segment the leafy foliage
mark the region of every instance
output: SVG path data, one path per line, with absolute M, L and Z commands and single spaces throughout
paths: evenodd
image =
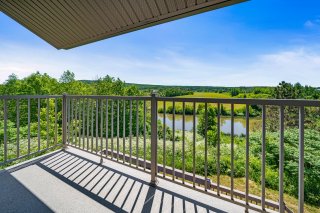
M 75 81 L 75 74 L 72 72 L 68 70 L 66 71 L 64 71 L 64 72 L 61 77 L 60 76 L 59 82 L 64 83 L 71 83 L 69 82 Z
M 192 95 L 193 93 L 194 92 L 189 89 L 182 88 L 176 87 L 170 87 L 166 88 L 163 88 L 159 90 L 159 95 L 165 97 L 171 97 L 187 95 Z
M 318 99 L 320 96 L 320 91 L 313 87 L 309 86 L 303 86 L 299 83 L 293 84 L 283 81 L 274 89 L 273 93 L 273 97 L 277 99 Z
M 207 106 L 207 113 L 204 108 L 200 111 L 199 120 L 197 127 L 197 133 L 204 137 L 207 135 L 208 135 L 208 139 L 209 143 L 215 145 L 217 141 L 217 120 L 216 122 L 217 116 L 217 108 L 209 106 L 208 108 Z

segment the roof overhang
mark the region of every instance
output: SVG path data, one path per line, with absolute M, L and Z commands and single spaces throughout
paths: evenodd
M 100 40 L 112 37 L 167 22 L 189 16 L 231 5 L 242 2 L 247 0 L 53 0 L 0 0 L 0 10 L 43 39 L 58 49 L 68 49 Z

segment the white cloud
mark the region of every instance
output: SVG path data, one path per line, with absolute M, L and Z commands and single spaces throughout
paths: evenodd
M 311 21 L 309 20 L 305 22 L 304 26 L 308 28 L 310 28 L 314 27 L 314 23 Z
M 253 57 L 243 55 L 237 57 L 228 55 L 215 57 L 211 56 L 200 56 L 194 57 L 183 55 L 185 54 L 169 51 L 165 51 L 158 53 L 153 53 L 142 57 L 138 56 L 126 54 L 126 56 L 116 55 L 111 53 L 99 54 L 75 50 L 69 51 L 58 51 L 51 48 L 40 48 L 28 46 L 0 44 L 0 78 L 4 81 L 10 73 L 16 73 L 20 78 L 38 70 L 47 73 L 52 76 L 58 78 L 64 70 L 69 69 L 76 73 L 77 79 L 94 79 L 98 76 L 104 76 L 108 74 L 112 76 L 117 77 L 128 82 L 173 85 L 210 85 L 214 86 L 269 85 L 274 85 L 283 80 L 294 83 L 298 82 L 305 84 L 316 86 L 320 86 L 320 53 L 317 49 L 301 48 L 295 48 L 287 50 L 263 54 Z
M 283 80 L 294 83 L 297 82 L 304 84 L 316 86 L 320 86 L 320 52 L 314 51 L 310 49 L 302 48 L 290 50 L 276 52 L 276 53 L 265 54 L 258 57 L 257 61 L 248 67 L 249 71 L 245 74 L 248 76 L 255 76 L 253 84 L 256 85 L 274 85 L 274 83 L 279 82 Z
M 317 19 L 311 20 L 307 20 L 304 25 L 305 27 L 311 29 L 320 28 L 320 20 L 318 17 Z

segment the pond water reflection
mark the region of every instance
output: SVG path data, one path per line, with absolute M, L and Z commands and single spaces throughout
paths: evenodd
M 245 135 L 246 133 L 246 121 L 244 117 L 235 117 L 234 120 L 234 134 L 237 135 Z M 221 122 L 220 127 L 222 133 L 229 134 L 231 133 L 231 117 L 222 116 L 221 118 Z M 193 116 L 191 115 L 186 115 L 185 118 L 185 130 L 187 131 L 191 131 L 193 127 Z M 175 129 L 178 130 L 182 130 L 182 115 L 175 115 Z M 171 128 L 173 123 L 173 118 L 172 114 L 166 114 L 166 125 Z M 255 126 L 259 125 L 260 118 L 250 118 L 250 129 Z M 158 118 L 163 124 L 163 115 L 164 114 L 160 113 L 158 114 Z M 196 116 L 196 126 L 198 123 L 198 116 Z

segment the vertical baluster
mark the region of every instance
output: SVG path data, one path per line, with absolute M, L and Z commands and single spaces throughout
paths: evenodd
M 75 126 L 74 130 L 75 140 L 74 145 L 77 146 L 78 140 L 77 133 L 78 135 L 78 99 L 75 98 L 75 120 L 74 124 Z
M 87 142 L 86 146 L 87 146 L 86 148 L 88 152 L 89 149 L 89 143 L 90 131 L 89 133 L 90 127 L 90 100 L 88 97 L 87 102 L 87 132 L 86 130 L 87 138 Z
M 30 106 L 30 98 L 28 98 L 28 106 L 27 104 L 28 112 L 28 120 L 27 118 L 28 122 L 28 155 L 30 154 L 30 150 L 31 146 L 30 148 L 31 144 L 30 144 L 31 142 L 31 138 L 30 138 L 31 136 L 30 134 L 31 128 L 30 124 L 31 122 L 30 114 L 31 115 L 30 109 L 31 111 Z
M 132 163 L 132 100 L 130 100 L 130 110 L 129 114 L 130 112 L 129 125 L 129 143 L 130 159 L 130 167 Z
M 166 101 L 163 101 L 163 177 L 167 176 L 166 175 Z
M 47 127 L 46 125 L 47 137 L 47 148 L 49 148 L 50 134 L 50 129 L 49 127 L 50 123 L 49 116 L 49 111 L 50 109 L 49 106 L 50 108 L 49 104 L 50 106 L 49 98 L 45 99 L 47 100 L 46 113 L 46 121 L 47 121 L 46 123 Z
M 108 157 L 109 145 L 108 147 L 109 143 L 109 128 L 108 124 L 109 120 L 109 112 L 108 114 L 109 106 L 108 99 L 106 99 L 106 157 Z
M 298 200 L 299 198 L 298 211 L 299 213 L 303 213 L 304 211 L 304 123 L 305 111 L 304 106 L 301 106 L 299 109 L 299 190 L 298 194 L 299 192 Z
M 85 143 L 86 138 L 85 131 L 85 124 L 86 112 L 86 108 L 87 104 L 84 98 L 80 98 L 79 101 L 79 103 L 81 111 L 79 111 L 79 148 L 86 149 L 85 146 L 86 146 Z M 58 106 L 57 109 L 58 111 Z M 82 140 L 82 144 L 81 142 Z
M 82 126 L 83 122 L 83 110 L 84 112 L 83 106 L 84 108 L 83 103 L 83 99 L 81 98 L 79 98 L 79 113 L 78 126 L 79 142 L 79 147 L 80 149 L 82 145 L 81 141 L 83 140 L 82 134 L 83 128 L 82 129 L 83 124 Z
M 246 151 L 245 174 L 246 179 L 245 182 L 246 189 L 245 192 L 246 212 L 248 211 L 249 199 L 249 106 L 250 105 L 246 104 Z
M 117 161 L 119 161 L 119 143 L 120 127 L 120 100 L 117 100 Z
M 100 155 L 101 159 L 100 160 L 102 161 L 100 161 L 102 164 L 103 150 L 103 99 L 101 99 L 100 102 Z
M 65 150 L 67 148 L 67 144 L 68 126 L 68 119 L 67 121 L 68 113 L 68 99 L 66 93 L 64 93 L 62 97 L 62 109 L 61 107 L 62 114 L 61 112 L 62 118 L 62 136 L 61 141 L 63 146 L 63 150 Z
M 173 130 L 172 133 L 172 148 L 173 146 L 172 151 L 173 152 L 172 159 L 172 166 L 173 172 L 172 176 L 173 174 L 172 178 L 174 182 L 175 178 L 175 102 L 174 100 L 172 104 L 173 108 L 173 115 L 172 130 Z
M 82 107 L 83 105 L 82 112 L 83 112 L 82 115 L 82 148 L 85 149 L 85 130 L 86 130 L 85 126 L 86 110 L 86 103 L 85 99 L 82 99 Z
M 125 147 L 126 143 L 125 145 L 126 139 L 126 102 L 127 101 L 123 100 L 123 163 L 125 163 Z
M 98 152 L 98 148 L 99 150 L 98 145 L 99 134 L 98 130 L 99 118 L 98 116 L 99 112 L 99 99 L 96 99 L 96 119 L 95 117 L 96 121 L 95 119 L 96 128 L 95 135 L 96 143 L 96 147 L 95 148 L 97 154 Z
M 146 112 L 147 114 L 146 107 L 146 102 L 144 99 L 144 128 L 143 126 L 144 130 L 144 137 L 143 135 L 144 139 L 143 149 L 144 157 L 144 170 L 146 170 Z
M 57 98 L 53 99 L 55 100 L 55 125 L 54 123 L 55 127 L 55 140 L 54 138 L 55 142 L 55 146 L 57 143 L 58 135 L 58 131 L 57 118 L 58 120 L 57 115 L 57 111 L 58 107 L 57 102 Z
M 208 128 L 208 110 L 207 103 L 205 103 L 205 166 L 204 164 L 205 170 L 205 191 L 207 191 L 208 187 L 207 170 L 207 166 L 208 168 L 207 164 L 208 146 L 207 132 Z
M 6 162 L 8 157 L 7 154 L 7 142 L 8 144 L 7 137 L 7 122 L 8 116 L 7 103 L 7 99 L 4 99 L 4 162 Z
M 66 147 L 69 142 L 69 131 L 70 133 L 69 128 L 69 118 L 70 114 L 69 109 L 69 100 L 67 96 L 66 94 L 66 100 L 65 98 L 66 104 L 66 143 L 65 141 L 66 145 Z M 63 109 L 63 105 L 62 103 L 62 107 Z
M 262 107 L 262 151 L 261 158 L 262 156 L 261 162 L 262 160 L 261 178 L 261 203 L 262 209 L 264 212 L 265 208 L 265 177 L 266 159 L 266 107 L 264 104 Z
M 73 98 L 70 98 L 71 106 L 71 118 L 69 122 L 70 122 L 70 128 L 71 132 L 70 130 L 71 141 L 71 145 L 73 145 L 74 137 L 73 128 L 74 130 L 74 124 L 73 126 L 74 122 L 74 103 Z
M 71 130 L 70 132 L 71 128 L 70 126 L 71 122 L 70 118 L 71 112 L 71 98 L 69 98 L 67 99 L 68 105 L 67 103 L 68 110 L 67 108 L 68 112 L 68 120 L 67 124 L 68 122 L 67 128 L 68 126 L 68 144 L 70 144 Z
M 139 161 L 139 146 L 138 148 L 139 144 L 139 102 L 140 101 L 136 100 L 136 167 L 138 167 L 139 163 L 138 165 Z
M 72 105 L 71 120 L 72 134 L 71 133 L 72 139 L 72 145 L 74 145 L 75 141 L 76 140 L 74 135 L 75 133 L 76 128 L 75 125 L 75 114 L 76 116 L 75 111 L 75 100 L 74 97 L 71 101 Z
M 195 157 L 196 149 L 196 102 L 193 102 L 193 143 L 192 141 L 193 145 L 193 151 L 192 155 L 193 161 L 193 187 L 195 187 L 195 167 L 196 161 Z
M 111 100 L 111 157 L 113 160 L 114 154 L 114 100 Z
M 280 108 L 280 135 L 279 154 L 279 211 L 282 213 L 284 212 L 284 199 L 283 195 L 284 191 L 283 181 L 284 177 L 284 108 L 282 105 Z
M 40 135 L 41 131 L 40 126 L 40 108 L 41 110 L 40 102 L 40 98 L 38 98 L 38 102 L 37 113 L 37 131 L 38 129 L 37 133 L 38 147 L 38 153 L 40 150 Z
M 77 99 L 78 105 L 77 103 L 78 107 L 77 122 L 77 133 L 78 143 L 78 147 L 81 148 L 81 121 L 80 123 L 81 119 L 81 111 L 82 113 L 81 99 L 79 99 L 81 98 Z
M 183 102 L 183 111 L 182 128 L 182 170 L 183 174 L 182 181 L 183 185 L 185 182 L 185 102 Z
M 93 144 L 94 138 L 93 140 L 94 130 L 94 107 L 95 109 L 94 105 L 95 107 L 94 101 L 95 100 L 91 99 L 91 109 L 92 107 L 91 114 L 91 152 L 95 151 L 94 150 L 93 148 Z
M 82 112 L 83 110 L 82 99 L 79 98 L 78 103 L 79 101 L 78 106 L 79 104 L 78 124 L 78 136 L 79 140 L 78 143 L 79 141 L 78 147 L 81 148 L 81 142 L 82 136 L 81 132 L 82 128 L 81 121 L 83 118 L 81 117 L 83 113 Z
M 216 161 L 217 165 L 217 194 L 219 197 L 220 193 L 220 127 L 221 123 L 220 120 L 221 106 L 219 102 L 217 105 L 217 112 L 218 110 L 217 115 L 217 163 Z
M 16 116 L 17 116 L 16 118 L 17 132 L 16 131 L 17 135 L 17 158 L 21 157 L 20 156 L 20 99 L 17 99 L 16 104 L 16 112 L 17 112 Z
M 74 139 L 73 144 L 75 147 L 77 144 L 77 113 L 78 111 L 77 100 L 78 99 L 74 98 L 74 112 L 73 127 L 73 135 Z
M 233 196 L 234 190 L 234 104 L 231 104 L 231 188 L 230 186 L 231 190 L 231 200 L 234 200 L 234 194 Z

